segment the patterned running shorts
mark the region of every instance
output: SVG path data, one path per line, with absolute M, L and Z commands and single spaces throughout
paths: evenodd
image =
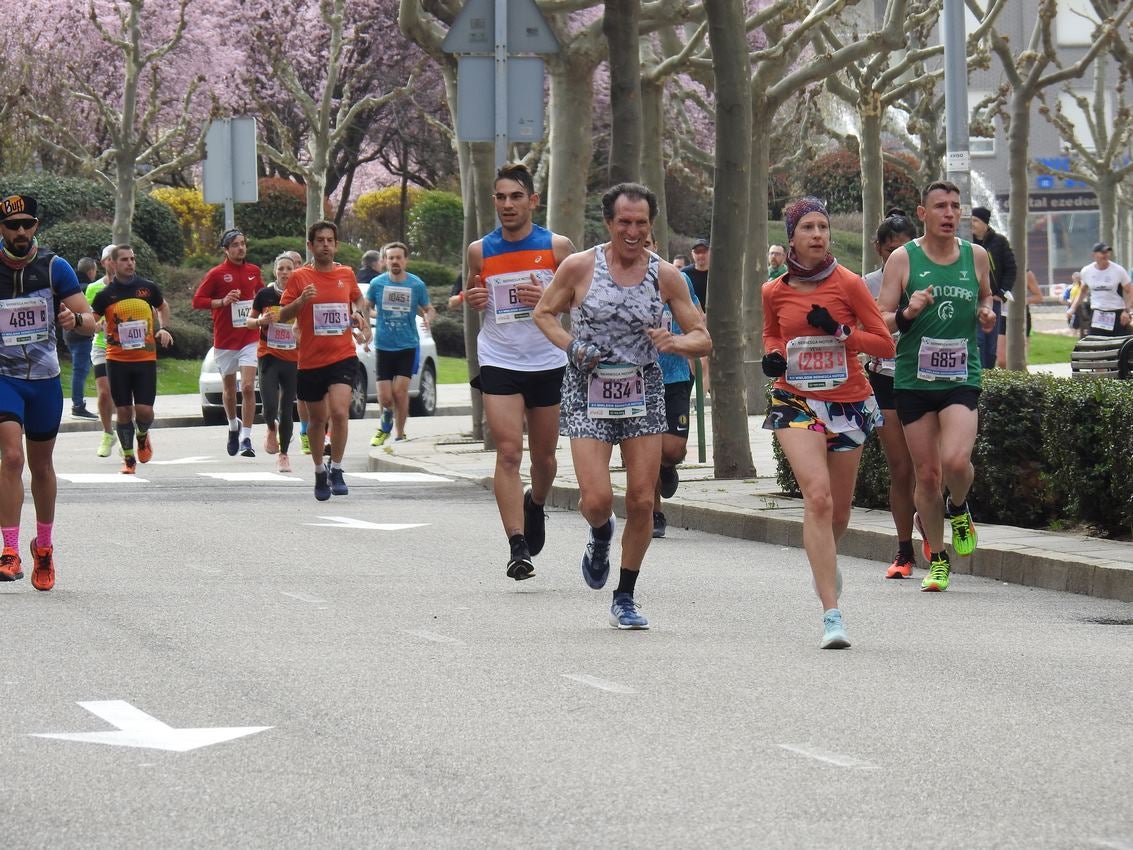
M 872 395 L 860 402 L 827 402 L 806 398 L 776 388 L 772 390 L 772 400 L 771 407 L 762 427 L 769 430 L 788 428 L 799 428 L 818 432 L 826 435 L 828 452 L 851 451 L 863 445 L 871 432 L 884 423 L 875 399 Z
M 626 440 L 641 436 L 666 433 L 667 427 L 664 384 L 661 369 L 655 364 L 650 364 L 642 368 L 645 385 L 646 414 L 642 416 L 625 419 L 591 419 L 587 414 L 587 395 L 589 376 L 569 364 L 563 376 L 560 412 L 560 435 L 570 438 L 590 438 L 616 445 Z

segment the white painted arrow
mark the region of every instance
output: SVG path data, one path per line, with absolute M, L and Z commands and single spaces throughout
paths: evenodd
M 216 463 L 215 459 L 209 456 L 191 456 L 175 459 L 159 460 L 155 460 L 148 462 L 152 465 L 170 465 L 193 464 Z
M 174 729 L 123 700 L 77 702 L 78 705 L 115 727 L 119 730 L 85 733 L 36 733 L 31 736 L 46 738 L 179 752 L 184 752 L 265 731 L 273 726 Z
M 329 520 L 328 522 L 316 523 L 305 523 L 306 526 L 348 528 L 374 530 L 395 531 L 418 527 L 423 527 L 429 524 L 421 523 L 406 524 L 390 523 L 375 523 L 349 517 L 339 516 L 320 516 L 319 519 Z

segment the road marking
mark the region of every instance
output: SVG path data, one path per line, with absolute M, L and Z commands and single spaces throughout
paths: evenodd
M 320 516 L 319 519 L 329 520 L 328 522 L 314 523 L 303 523 L 308 526 L 323 527 L 347 528 L 373 530 L 394 531 L 427 526 L 425 523 L 400 524 L 394 523 L 376 523 L 344 516 Z
M 154 465 L 170 465 L 216 463 L 215 459 L 209 456 L 191 456 L 182 458 L 162 460 L 153 460 L 148 463 Z
M 190 566 L 190 569 L 206 575 L 210 575 L 212 576 L 221 574 L 222 571 L 219 569 L 196 566 Z
M 828 751 L 819 748 L 798 744 L 780 744 L 780 748 L 811 758 L 841 767 L 856 769 L 878 769 L 877 765 L 865 760 L 859 759 L 855 757 Z
M 223 473 L 197 473 L 197 475 L 232 482 L 275 482 L 279 481 L 293 483 L 303 483 L 302 479 L 289 475 L 267 472 L 225 472 Z
M 264 731 L 273 727 L 267 726 L 174 729 L 123 700 L 77 702 L 77 704 L 119 730 L 87 733 L 35 733 L 30 736 L 64 740 L 180 752 L 184 752 Z
M 1109 848 L 1109 850 L 1133 850 L 1133 843 L 1118 840 L 1096 839 L 1091 839 L 1090 843 L 1095 846 L 1103 848 Z
M 415 630 L 403 629 L 403 633 L 423 639 L 434 643 L 463 645 L 463 641 L 448 636 L 425 630 Z
M 560 674 L 565 678 L 601 690 L 613 693 L 624 694 L 632 694 L 636 692 L 631 688 L 622 684 L 584 674 Z
M 56 473 L 57 477 L 76 484 L 110 484 L 121 483 L 125 484 L 142 483 L 148 483 L 148 480 L 136 475 L 123 474 L 119 473 L 114 474 L 106 473 Z
M 326 600 L 310 596 L 302 593 L 286 592 L 281 591 L 280 594 L 304 602 L 315 604 L 321 604 L 326 603 Z
M 347 475 L 353 478 L 358 478 L 387 483 L 415 483 L 438 482 L 450 482 L 452 479 L 437 475 L 417 472 L 408 473 L 394 472 L 366 472 L 358 473 L 348 472 Z

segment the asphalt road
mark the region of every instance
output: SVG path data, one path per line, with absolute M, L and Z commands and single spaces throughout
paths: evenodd
M 1131 618 L 1129 605 L 959 576 L 946 594 L 919 594 L 917 582 L 886 582 L 877 563 L 845 559 L 843 607 L 853 649 L 819 652 L 820 613 L 801 551 L 673 529 L 650 550 L 637 595 L 654 629 L 620 633 L 606 624 L 609 593 L 584 588 L 577 568 L 585 531 L 578 515 L 553 511 L 535 579 L 517 584 L 504 577 L 506 549 L 491 494 L 467 483 L 346 476 L 352 494 L 317 504 L 307 460 L 296 454 L 299 483 L 216 479 L 232 472 L 272 474 L 271 458 L 230 459 L 223 452 L 223 428 L 154 431 L 157 454 L 133 481 L 117 475 L 118 460 L 95 458 L 96 434 L 63 434 L 56 456 L 60 476 L 106 474 L 106 481 L 60 481 L 57 590 L 37 594 L 26 581 L 0 587 L 0 616 L 7 638 L 0 669 L 7 718 L 0 736 L 0 832 L 4 848 L 137 847 L 404 847 L 1133 848 L 1130 627 L 1090 622 Z M 114 732 L 113 719 L 139 744 L 201 742 L 168 729 L 269 727 L 184 752 L 136 747 L 36 735 Z M 356 428 L 346 470 L 364 471 L 368 428 Z

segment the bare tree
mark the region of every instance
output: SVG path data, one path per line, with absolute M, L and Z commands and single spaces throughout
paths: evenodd
M 637 0 L 606 0 L 603 18 L 603 32 L 607 41 L 610 73 L 611 137 L 608 175 L 610 184 L 640 180 L 643 130 L 639 34 L 640 4 Z

